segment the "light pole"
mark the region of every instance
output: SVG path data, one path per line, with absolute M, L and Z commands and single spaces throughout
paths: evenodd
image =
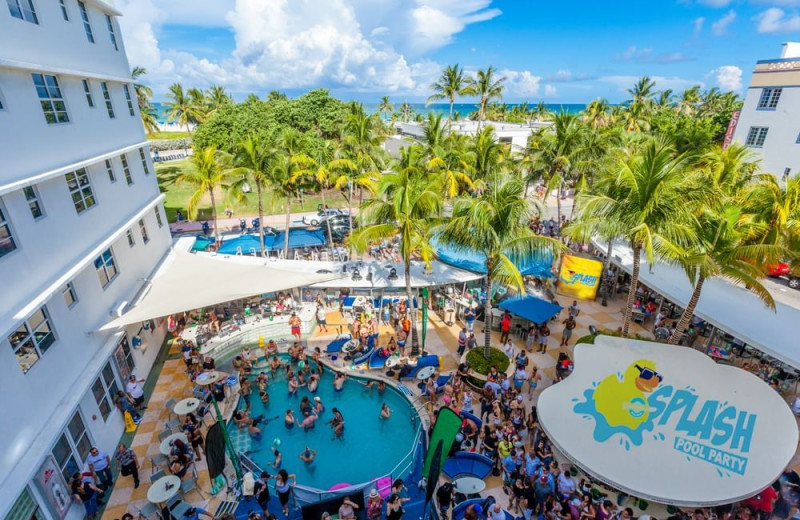
M 211 391 L 211 398 L 216 414 L 216 418 L 222 429 L 225 446 L 231 459 L 237 480 L 237 488 L 242 479 L 242 475 L 238 457 L 232 444 L 228 433 L 227 426 L 221 413 L 216 398 Z M 224 376 L 216 371 L 204 373 L 197 377 L 195 383 L 200 386 L 210 387 L 224 378 Z

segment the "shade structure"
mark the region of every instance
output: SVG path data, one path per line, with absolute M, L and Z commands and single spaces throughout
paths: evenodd
M 527 296 L 528 297 L 509 299 L 502 302 L 497 306 L 513 314 L 538 324 L 542 324 L 560 312 L 562 307 L 537 297 Z
M 127 312 L 103 326 L 101 330 L 113 329 L 151 319 L 259 294 L 285 290 L 340 278 L 340 274 L 285 270 L 274 267 L 273 263 L 265 259 L 254 258 L 249 262 L 234 262 L 222 257 L 216 257 L 179 251 L 172 251 L 150 283 L 149 290 Z
M 486 275 L 486 256 L 482 253 L 477 251 L 456 249 L 442 244 L 438 241 L 434 241 L 437 257 L 440 261 L 459 268 Z M 544 278 L 554 278 L 551 268 L 553 263 L 553 257 L 549 254 L 542 254 L 519 258 L 512 258 L 513 262 L 523 276 L 534 276 Z
M 244 234 L 223 241 L 217 251 L 218 254 L 248 254 L 252 252 L 256 252 L 260 251 L 259 234 Z M 317 247 L 324 247 L 327 243 L 326 235 L 323 229 L 314 230 L 300 229 L 291 229 L 289 233 L 289 248 Z M 285 232 L 281 231 L 280 233 L 264 234 L 264 247 L 266 251 L 283 250 L 285 238 Z
M 575 350 L 575 370 L 569 377 L 543 391 L 536 403 L 540 424 L 558 450 L 592 476 L 631 495 L 666 504 L 697 507 L 731 503 L 757 494 L 775 481 L 794 455 L 798 440 L 798 428 L 793 414 L 781 396 L 755 375 L 736 367 L 716 363 L 700 351 L 658 343 L 605 336 L 598 336 L 594 345 L 576 345 Z

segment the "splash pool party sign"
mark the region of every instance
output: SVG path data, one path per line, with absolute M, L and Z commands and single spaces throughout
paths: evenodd
M 603 263 L 597 260 L 564 254 L 557 283 L 557 292 L 560 294 L 574 297 L 580 299 L 593 300 L 596 296 L 603 269 Z
M 768 486 L 779 476 L 794 454 L 798 441 L 798 427 L 790 409 L 777 392 L 755 376 L 738 368 L 719 364 L 695 349 L 599 335 L 594 345 L 578 345 L 575 349 L 575 370 L 567 379 L 546 389 L 539 398 L 538 411 L 541 424 L 554 445 L 566 456 L 592 476 L 634 496 L 668 504 L 687 506 L 706 506 L 731 503 L 756 494 Z

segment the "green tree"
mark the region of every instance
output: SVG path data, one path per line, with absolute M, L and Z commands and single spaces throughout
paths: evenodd
M 186 170 L 176 178 L 176 182 L 188 184 L 195 189 L 187 204 L 188 215 L 191 220 L 197 217 L 199 203 L 206 194 L 210 197 L 213 222 L 214 226 L 213 235 L 216 241 L 218 237 L 217 214 L 216 207 L 215 190 L 226 186 L 226 182 L 229 178 L 229 156 L 223 152 L 219 152 L 215 147 L 212 146 L 196 150 L 191 159 L 195 168 Z
M 205 101 L 208 111 L 205 118 L 209 117 L 218 111 L 222 106 L 233 103 L 233 100 L 230 95 L 226 92 L 224 87 L 220 86 L 211 86 L 204 94 Z
M 283 257 L 288 259 L 289 239 L 289 232 L 291 225 L 291 199 L 296 196 L 298 190 L 306 185 L 300 181 L 306 180 L 302 174 L 303 171 L 314 166 L 314 162 L 305 152 L 306 140 L 295 128 L 284 128 L 278 139 L 278 146 L 279 152 L 272 166 L 269 176 L 269 182 L 271 191 L 285 199 L 285 226 L 283 248 Z
M 348 193 L 348 210 L 351 229 L 352 229 L 352 215 L 353 189 L 358 187 L 360 203 L 363 198 L 364 189 L 374 193 L 375 185 L 375 180 L 379 178 L 384 162 L 384 157 L 381 145 L 382 139 L 376 130 L 376 121 L 366 113 L 359 104 L 347 116 L 345 124 L 343 141 L 344 149 L 348 157 L 357 167 L 357 172 L 345 171 L 337 180 L 335 186 L 340 189 L 347 187 Z
M 474 80 L 463 72 L 465 71 L 458 64 L 454 64 L 444 68 L 439 79 L 429 87 L 434 92 L 426 99 L 426 108 L 434 101 L 447 99 L 449 103 L 448 122 L 448 130 L 453 120 L 453 107 L 457 96 L 468 95 L 475 95 L 474 84 Z
M 147 74 L 146 68 L 139 66 L 135 66 L 131 72 L 131 76 L 138 105 L 143 126 L 147 134 L 152 134 L 158 131 L 157 114 L 150 101 L 153 95 L 152 89 L 148 86 L 138 81 L 141 77 Z
M 185 126 L 190 135 L 193 133 L 190 127 L 190 122 L 197 120 L 200 115 L 195 102 L 183 89 L 182 85 L 175 83 L 169 87 L 167 95 L 167 101 L 163 104 L 167 109 L 167 122 L 175 121 L 179 124 Z
M 435 254 L 431 241 L 431 230 L 437 221 L 441 211 L 442 199 L 438 184 L 427 176 L 424 170 L 422 148 L 412 144 L 408 149 L 401 149 L 401 159 L 393 166 L 392 171 L 382 176 L 378 185 L 377 196 L 364 202 L 358 219 L 365 225 L 354 231 L 348 241 L 349 245 L 359 252 L 367 251 L 371 243 L 378 240 L 389 239 L 400 236 L 400 254 L 404 265 L 405 287 L 408 304 L 408 312 L 411 323 L 411 356 L 419 355 L 419 346 L 417 326 L 417 314 L 411 303 L 413 299 L 410 270 L 413 258 L 419 257 L 428 267 Z
M 394 108 L 388 96 L 383 96 L 379 105 L 378 109 L 385 119 L 385 114 L 390 114 L 393 112 Z
M 702 188 L 690 174 L 689 157 L 685 154 L 676 154 L 673 147 L 662 140 L 650 138 L 643 146 L 624 150 L 616 159 L 616 166 L 608 172 L 609 178 L 601 182 L 605 189 L 603 193 L 592 191 L 582 193 L 578 196 L 576 217 L 571 226 L 570 236 L 591 236 L 597 234 L 608 234 L 609 227 L 619 232 L 618 236 L 630 244 L 633 252 L 633 262 L 630 287 L 622 328 L 622 336 L 627 338 L 639 277 L 641 256 L 643 252 L 652 266 L 657 256 L 677 256 L 681 248 L 687 248 L 694 238 L 696 206 L 704 196 Z
M 781 183 L 773 174 L 758 174 L 756 178 L 756 182 L 747 187 L 742 196 L 743 204 L 749 213 L 753 215 L 753 219 L 763 227 L 764 233 L 760 239 L 760 243 L 784 246 L 787 250 L 796 252 L 800 251 L 800 175 L 785 179 L 785 185 L 781 187 Z
M 468 90 L 469 95 L 473 95 L 479 97 L 479 111 L 477 129 L 476 133 L 480 133 L 481 125 L 484 118 L 485 109 L 487 102 L 493 99 L 502 99 L 502 95 L 504 88 L 505 77 L 496 77 L 497 71 L 493 66 L 489 66 L 486 70 L 478 70 L 476 79 Z
M 514 263 L 513 258 L 524 258 L 562 251 L 561 243 L 551 238 L 536 235 L 528 226 L 529 220 L 535 215 L 534 208 L 524 197 L 524 183 L 517 177 L 495 170 L 488 179 L 489 188 L 476 197 L 460 197 L 454 200 L 452 218 L 437 228 L 438 238 L 441 242 L 461 251 L 477 251 L 486 256 L 485 266 L 487 275 L 484 279 L 484 288 L 487 298 L 484 314 L 485 318 L 484 356 L 488 359 L 491 339 L 491 315 L 493 287 L 499 283 L 513 292 L 525 292 L 523 277 Z

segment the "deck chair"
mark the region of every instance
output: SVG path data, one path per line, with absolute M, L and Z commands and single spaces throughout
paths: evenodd
M 151 503 L 147 503 L 141 508 L 135 508 L 138 517 L 144 520 L 148 520 L 155 515 L 157 518 L 162 519 L 161 514 L 158 507 Z
M 151 483 L 152 483 L 165 476 L 165 471 L 163 470 L 159 470 L 151 475 L 150 479 Z
M 184 499 L 189 492 L 196 491 L 204 499 L 205 497 L 197 483 L 195 475 L 184 479 L 181 483 L 180 488 L 180 492 Z

